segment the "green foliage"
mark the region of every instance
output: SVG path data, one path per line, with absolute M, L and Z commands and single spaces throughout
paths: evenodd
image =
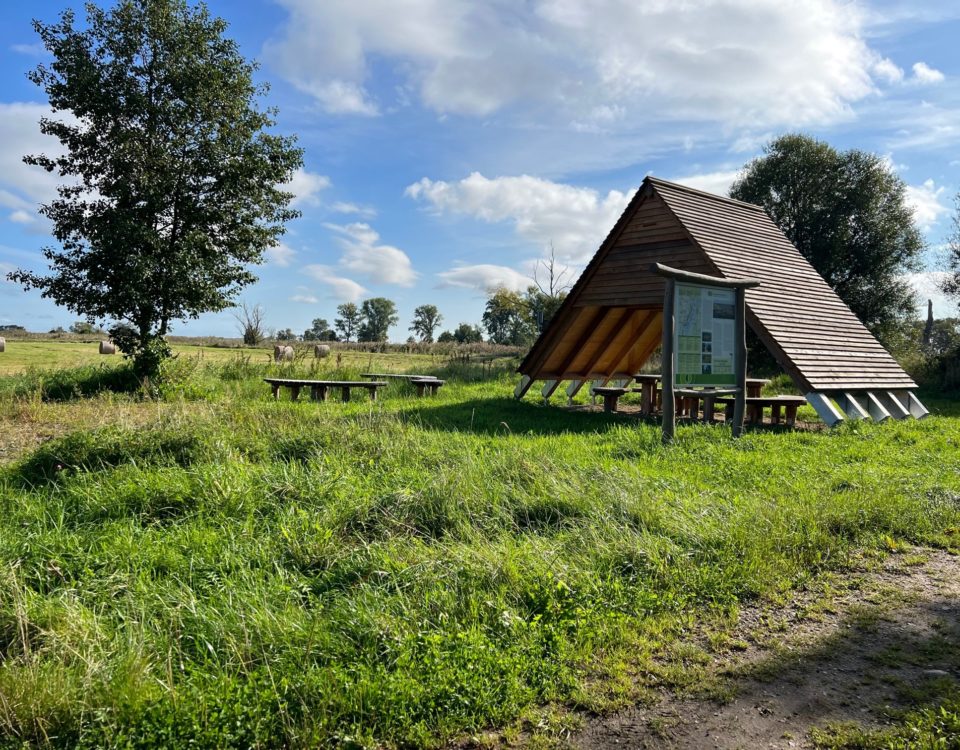
M 958 309 L 960 309 L 960 192 L 955 198 L 955 211 L 952 224 L 952 231 L 947 242 L 947 266 L 950 273 L 943 285 L 943 291 L 954 298 L 958 303 Z
M 520 294 L 502 288 L 493 292 L 486 304 L 482 320 L 490 341 L 497 344 L 524 345 L 531 343 L 535 337 L 537 330 L 528 305 Z
M 434 333 L 439 326 L 443 319 L 436 306 L 429 304 L 418 306 L 414 311 L 414 317 L 409 330 L 415 333 L 419 338 L 421 342 L 431 343 L 433 340 Z
M 364 300 L 360 309 L 361 322 L 358 331 L 358 341 L 365 342 L 387 342 L 389 328 L 397 324 L 399 320 L 395 303 L 387 298 L 378 297 Z
M 913 291 L 902 275 L 918 268 L 924 244 L 906 199 L 906 185 L 879 156 L 854 149 L 840 153 L 825 143 L 807 136 L 793 134 L 779 137 L 765 147 L 765 155 L 748 163 L 731 188 L 731 197 L 763 206 L 784 233 L 867 327 L 885 342 L 903 319 L 915 316 Z
M 62 156 L 30 155 L 24 160 L 67 178 L 57 198 L 40 209 L 52 222 L 61 247 L 44 249 L 52 275 L 19 270 L 9 277 L 89 319 L 114 319 L 125 327 L 110 330 L 126 355 L 135 359 L 137 372 L 154 377 L 166 352 L 157 341 L 168 332 L 170 322 L 224 309 L 239 290 L 256 279 L 246 266 L 261 262 L 263 251 L 277 242 L 285 222 L 299 214 L 287 207 L 292 195 L 280 189 L 303 161 L 291 138 L 272 134 L 273 113 L 256 108 L 256 99 L 265 89 L 253 82 L 254 67 L 243 59 L 235 42 L 224 37 L 225 21 L 211 17 L 203 5 L 191 9 L 183 0 L 122 1 L 109 11 L 88 3 L 86 23 L 76 26 L 73 11 L 65 11 L 57 24 L 33 24 L 55 62 L 38 66 L 29 77 L 47 93 L 53 111 L 73 114 L 71 119 L 42 118 L 41 131 L 59 139 L 66 149 Z
M 277 341 L 297 341 L 297 335 L 289 328 L 281 329 L 277 330 L 273 338 Z
M 311 327 L 305 331 L 302 337 L 304 341 L 337 341 L 337 334 L 331 328 L 326 319 L 319 318 L 313 320 Z
M 353 303 L 343 303 L 337 307 L 337 312 L 339 317 L 334 320 L 334 326 L 337 331 L 345 342 L 349 342 L 356 336 L 359 331 L 362 320 L 361 310 Z
M 466 323 L 460 323 L 452 334 L 453 339 L 458 343 L 478 343 L 482 342 L 482 334 L 479 327 Z
M 77 321 L 69 326 L 69 332 L 81 335 L 87 335 L 99 333 L 103 332 L 90 321 Z

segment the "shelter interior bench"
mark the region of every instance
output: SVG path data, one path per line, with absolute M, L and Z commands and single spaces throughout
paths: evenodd
M 651 414 L 662 407 L 662 390 L 659 386 L 662 380 L 662 374 L 654 374 L 643 373 L 634 375 L 634 380 L 641 386 L 637 389 L 641 394 L 641 414 Z M 747 397 L 760 397 L 763 387 L 768 384 L 770 380 L 759 378 L 746 378 Z
M 270 385 L 275 399 L 279 399 L 280 389 L 284 387 L 290 390 L 292 400 L 296 401 L 302 389 L 309 388 L 311 399 L 315 401 L 326 401 L 329 390 L 335 388 L 340 389 L 342 401 L 347 402 L 351 400 L 351 389 L 357 388 L 365 389 L 369 392 L 371 400 L 376 400 L 378 389 L 387 386 L 386 381 L 340 381 L 318 380 L 306 380 L 275 378 L 268 378 L 263 380 Z
M 747 397 L 746 402 L 746 421 L 752 423 L 759 424 L 763 423 L 763 414 L 764 408 L 771 408 L 771 424 L 780 424 L 782 419 L 787 426 L 794 426 L 798 408 L 807 402 L 803 396 L 779 395 L 780 396 L 756 397 Z M 715 404 L 724 406 L 726 410 L 726 418 L 731 418 L 734 406 L 734 400 L 730 398 L 717 398 Z
M 404 380 L 414 385 L 416 389 L 418 397 L 422 397 L 427 394 L 432 395 L 436 395 L 440 387 L 444 385 L 445 381 L 429 375 L 406 374 L 390 373 L 361 373 L 361 377 L 383 380 Z

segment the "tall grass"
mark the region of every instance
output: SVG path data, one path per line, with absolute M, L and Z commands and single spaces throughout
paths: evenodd
M 409 388 L 395 383 L 377 403 L 272 402 L 261 379 L 266 373 L 328 374 L 327 361 L 269 365 L 239 359 L 224 363 L 177 365 L 162 396 L 170 404 L 143 428 L 75 429 L 0 470 L 0 747 L 214 747 L 423 746 L 515 720 L 531 707 L 553 701 L 598 709 L 630 696 L 625 675 L 656 674 L 655 655 L 677 638 L 691 617 L 710 617 L 758 597 L 776 597 L 826 569 L 841 569 L 855 552 L 915 541 L 953 547 L 960 522 L 960 425 L 954 416 L 814 433 L 755 431 L 736 443 L 722 427 L 680 427 L 677 445 L 662 447 L 657 426 L 613 415 L 568 412 L 510 400 L 507 376 L 484 365 L 436 371 L 449 379 L 438 398 L 416 399 Z

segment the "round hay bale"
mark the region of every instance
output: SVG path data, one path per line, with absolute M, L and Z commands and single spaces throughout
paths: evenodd
M 314 346 L 314 354 L 315 358 L 320 359 L 327 358 L 330 354 L 330 347 L 326 345 L 319 344 Z
M 5 339 L 2 337 L 0 337 L 0 353 L 4 352 L 5 350 Z
M 294 350 L 292 346 L 284 346 L 278 345 L 274 347 L 274 362 L 289 361 L 293 361 L 294 357 Z
M 102 355 L 112 355 L 116 353 L 116 345 L 109 341 L 99 341 L 99 353 Z

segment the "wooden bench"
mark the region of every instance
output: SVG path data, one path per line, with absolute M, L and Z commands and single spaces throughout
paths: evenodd
M 603 397 L 604 401 L 604 412 L 617 412 L 618 399 L 630 390 L 622 387 L 593 387 L 590 392 L 594 395 L 599 395 Z
M 328 381 L 269 378 L 264 381 L 271 386 L 274 399 L 278 399 L 281 387 L 287 387 L 291 393 L 291 400 L 296 401 L 302 389 L 309 388 L 312 401 L 327 401 L 328 391 L 332 388 L 340 388 L 342 401 L 347 402 L 351 401 L 351 389 L 356 388 L 366 389 L 369 393 L 371 400 L 376 400 L 378 389 L 388 385 L 383 381 Z
M 403 380 L 413 384 L 416 388 L 418 397 L 423 397 L 425 394 L 436 395 L 440 387 L 444 385 L 445 381 L 429 375 L 404 374 L 390 373 L 377 374 L 373 373 L 361 373 L 361 377 L 376 379 L 382 379 Z
M 422 397 L 426 394 L 437 395 L 439 388 L 445 384 L 444 380 L 428 377 L 412 379 L 408 381 L 416 387 L 418 397 Z
M 806 403 L 806 399 L 800 396 L 780 395 L 779 396 L 757 397 L 746 397 L 746 421 L 750 423 L 762 424 L 764 408 L 771 408 L 771 424 L 781 424 L 781 410 L 785 411 L 785 424 L 791 427 L 795 425 L 797 411 L 800 406 Z M 732 418 L 734 404 L 734 400 L 729 398 L 717 398 L 715 404 L 723 404 L 726 408 L 726 419 Z
M 674 392 L 676 414 L 689 416 L 693 420 L 697 419 L 700 412 L 700 401 L 703 400 L 703 421 L 708 422 L 713 421 L 715 406 L 720 400 L 737 395 L 738 389 L 714 389 L 706 388 L 702 389 L 676 388 Z

